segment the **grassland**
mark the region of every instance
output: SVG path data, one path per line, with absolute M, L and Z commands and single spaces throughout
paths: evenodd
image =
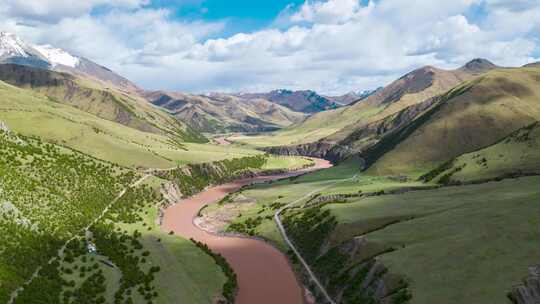
M 537 122 L 513 133 L 495 144 L 480 150 L 462 155 L 444 164 L 438 168 L 426 174 L 424 178 L 435 182 L 447 184 L 466 183 L 482 181 L 493 179 L 499 179 L 510 176 L 516 176 L 540 173 L 540 124 Z
M 63 145 L 82 151 L 97 158 L 128 166 L 135 166 L 165 168 L 181 164 L 213 161 L 228 158 L 239 157 L 261 153 L 253 150 L 239 148 L 232 146 L 221 146 L 191 143 L 178 143 L 163 135 L 141 131 L 104 119 L 95 116 L 70 106 L 51 101 L 39 94 L 0 82 L 0 95 L 4 99 L 0 108 L 0 120 L 4 121 L 13 131 L 30 136 L 38 136 L 46 141 Z
M 537 249 L 540 245 L 539 218 L 530 215 L 539 213 L 538 198 L 540 200 L 539 177 L 530 177 L 471 186 L 451 187 L 435 190 L 412 192 L 400 195 L 381 196 L 356 200 L 346 204 L 337 204 L 324 207 L 337 217 L 338 223 L 347 227 L 350 235 L 362 235 L 367 233 L 367 238 L 370 242 L 389 245 L 397 250 L 377 257 L 393 271 L 406 276 L 413 296 L 412 303 L 507 303 L 506 292 L 524 276 L 527 266 L 538 263 Z M 385 218 L 402 218 L 399 222 L 386 226 Z

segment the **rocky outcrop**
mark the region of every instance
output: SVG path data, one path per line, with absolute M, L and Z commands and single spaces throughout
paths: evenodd
M 181 200 L 183 195 L 182 194 L 181 190 L 179 188 L 175 183 L 171 182 L 167 182 L 162 185 L 162 187 L 160 191 L 163 197 L 163 204 L 166 205 L 170 205 L 175 203 Z
M 332 143 L 320 142 L 313 142 L 315 143 L 302 144 L 300 145 L 284 146 L 268 147 L 263 150 L 271 154 L 283 155 L 294 156 L 305 156 L 321 158 L 325 158 L 334 145 Z
M 540 265 L 537 265 L 529 267 L 528 272 L 528 277 L 524 279 L 522 284 L 513 287 L 511 292 L 508 295 L 509 299 L 515 304 L 540 304 Z

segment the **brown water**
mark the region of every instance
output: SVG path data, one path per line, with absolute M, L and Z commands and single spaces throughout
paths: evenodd
M 305 303 L 303 286 L 299 283 L 286 258 L 280 251 L 263 241 L 246 238 L 217 236 L 206 232 L 194 225 L 193 220 L 197 215 L 199 210 L 206 205 L 217 202 L 228 194 L 236 191 L 243 186 L 252 183 L 280 179 L 298 175 L 332 166 L 328 161 L 320 159 L 314 159 L 316 165 L 306 169 L 281 174 L 271 175 L 238 180 L 230 183 L 210 188 L 167 208 L 164 212 L 163 224 L 162 229 L 167 232 L 172 231 L 176 234 L 188 239 L 192 238 L 198 241 L 205 243 L 215 252 L 223 255 L 234 270 L 238 277 L 239 291 L 236 301 L 237 304 L 298 304 Z

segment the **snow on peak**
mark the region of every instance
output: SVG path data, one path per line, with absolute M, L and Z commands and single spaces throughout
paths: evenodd
M 21 56 L 26 57 L 30 55 L 26 52 L 30 47 L 25 43 L 20 38 L 13 34 L 7 32 L 1 31 L 0 34 L 0 57 L 4 57 Z
M 76 57 L 61 49 L 52 47 L 51 45 L 34 45 L 34 48 L 44 56 L 51 64 L 51 65 L 55 66 L 59 64 L 70 67 L 75 68 L 79 64 L 80 60 Z
M 80 61 L 78 57 L 73 56 L 65 51 L 48 45 L 36 45 L 28 44 L 14 34 L 0 30 L 0 58 L 21 57 L 36 57 L 46 61 L 53 67 L 58 65 L 62 65 L 74 68 L 78 65 Z

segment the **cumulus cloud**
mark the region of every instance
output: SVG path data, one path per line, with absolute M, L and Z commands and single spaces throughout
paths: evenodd
M 67 11 L 55 21 L 48 20 L 37 26 L 27 26 L 29 18 L 15 12 L 13 3 L 22 1 L 8 0 L 12 5 L 8 8 L 0 6 L 0 12 L 4 17 L 0 25 L 36 42 L 56 45 L 90 58 L 117 71 L 147 88 L 192 91 L 258 91 L 276 88 L 313 89 L 326 93 L 337 93 L 380 86 L 410 70 L 427 64 L 450 68 L 456 67 L 475 57 L 483 57 L 502 65 L 519 65 L 535 60 L 534 55 L 538 53 L 540 2 L 525 0 L 423 0 L 413 2 L 402 0 L 384 0 L 364 2 L 357 0 L 330 0 L 308 1 L 298 7 L 286 6 L 272 26 L 258 31 L 216 38 L 227 27 L 227 22 L 184 21 L 177 18 L 168 10 L 148 8 L 146 0 L 121 0 L 109 1 L 93 0 Z M 37 16 L 44 11 L 55 13 L 62 0 L 46 0 L 51 5 L 44 8 L 37 6 L 28 11 Z M 103 14 L 90 14 L 95 8 L 107 5 L 109 9 Z

